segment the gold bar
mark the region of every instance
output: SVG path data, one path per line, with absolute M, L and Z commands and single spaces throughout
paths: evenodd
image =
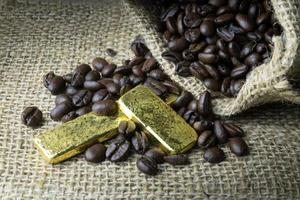
M 101 142 L 111 138 L 117 133 L 117 130 L 120 120 L 125 119 L 122 117 L 116 117 L 98 116 L 93 113 L 89 113 L 78 118 L 58 126 L 39 135 L 34 138 L 34 144 L 41 154 L 44 159 L 48 162 L 53 164 L 58 163 L 84 151 L 88 146 L 97 141 L 97 140 Z
M 190 149 L 197 141 L 197 134 L 193 128 L 188 124 L 170 107 L 162 100 L 149 89 L 144 86 L 138 86 L 125 94 L 118 100 L 119 108 L 128 118 L 136 122 L 143 127 L 150 136 L 156 139 L 159 143 L 161 148 L 165 151 L 170 154 L 176 154 L 183 153 Z

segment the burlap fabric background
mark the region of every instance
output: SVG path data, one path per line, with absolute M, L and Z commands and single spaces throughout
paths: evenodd
M 128 49 L 131 40 L 139 33 L 147 33 L 147 29 L 139 23 L 134 13 L 130 12 L 131 6 L 127 2 L 106 0 L 107 1 L 34 1 L 0 1 L 0 8 L 0 192 L 0 199 L 147 199 L 209 199 L 253 199 L 300 199 L 300 137 L 299 126 L 300 106 L 276 104 L 271 106 L 257 108 L 231 119 L 244 128 L 247 134 L 246 140 L 251 148 L 251 155 L 243 158 L 232 156 L 227 147 L 223 147 L 227 156 L 227 160 L 221 164 L 213 165 L 204 162 L 202 158 L 204 152 L 196 150 L 191 153 L 191 166 L 173 167 L 166 164 L 161 165 L 162 173 L 154 177 L 145 176 L 136 170 L 135 163 L 137 156 L 131 157 L 129 161 L 118 164 L 111 163 L 107 161 L 98 165 L 87 163 L 81 155 L 54 166 L 46 164 L 41 158 L 33 147 L 32 140 L 34 135 L 54 126 L 56 123 L 51 121 L 48 112 L 54 105 L 53 99 L 42 85 L 41 77 L 47 72 L 52 70 L 59 74 L 67 73 L 78 64 L 84 62 L 90 63 L 93 57 L 105 55 L 104 50 L 108 47 L 118 50 L 118 56 L 112 60 L 118 63 L 132 55 Z M 20 123 L 20 114 L 24 107 L 35 104 L 43 111 L 45 120 L 44 124 L 41 128 L 34 130 L 26 127 Z
M 282 26 L 284 31 L 281 37 L 273 37 L 274 49 L 275 49 L 272 57 L 268 63 L 263 64 L 255 69 L 249 75 L 245 84 L 240 91 L 236 98 L 220 98 L 214 102 L 214 108 L 215 112 L 221 115 L 230 115 L 238 113 L 256 105 L 278 101 L 288 101 L 296 103 L 300 103 L 300 91 L 292 88 L 291 84 L 289 83 L 288 79 L 295 79 L 300 81 L 300 64 L 299 60 L 300 50 L 300 0 L 290 0 L 286 1 L 278 0 L 271 0 L 271 4 L 270 9 L 273 8 L 275 15 Z M 166 73 L 183 87 L 197 96 L 206 89 L 199 79 L 193 78 L 185 78 L 175 75 L 173 65 L 169 63 L 161 57 L 161 53 L 166 50 L 165 44 L 155 29 L 154 25 L 158 23 L 159 14 L 156 10 L 154 4 L 149 4 L 147 0 L 129 0 L 129 6 L 139 17 L 137 21 L 147 27 L 147 34 L 144 34 L 149 47 L 153 54 L 162 65 Z

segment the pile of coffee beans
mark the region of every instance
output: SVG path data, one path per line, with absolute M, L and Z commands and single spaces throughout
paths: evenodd
M 169 50 L 161 54 L 165 59 L 174 63 L 176 74 L 184 77 L 193 76 L 201 80 L 207 88 L 213 91 L 219 91 L 229 97 L 237 95 L 244 83 L 246 77 L 249 72 L 269 58 L 273 49 L 272 36 L 281 34 L 282 30 L 279 24 L 270 11 L 269 1 L 265 0 L 261 1 L 243 0 L 202 0 L 200 1 L 189 0 L 185 1 L 161 1 L 165 7 L 161 15 L 161 28 L 163 32 L 163 37 Z
M 237 126 L 233 124 L 220 121 L 213 113 L 211 102 L 212 97 L 208 91 L 202 93 L 197 100 L 190 92 L 184 91 L 173 82 L 162 70 L 159 64 L 151 54 L 149 50 L 142 41 L 137 40 L 132 43 L 131 48 L 135 55 L 133 59 L 124 61 L 122 65 L 117 67 L 116 65 L 102 58 L 95 58 L 92 62 L 92 67 L 87 64 L 82 64 L 76 67 L 73 72 L 62 76 L 57 75 L 53 72 L 50 72 L 43 77 L 44 86 L 49 90 L 51 94 L 56 95 L 55 102 L 55 107 L 49 112 L 52 120 L 66 122 L 92 111 L 100 115 L 113 115 L 118 109 L 116 101 L 119 97 L 137 85 L 142 84 L 149 88 L 163 100 L 170 94 L 177 95 L 177 99 L 170 106 L 180 115 L 195 129 L 199 136 L 198 141 L 198 147 L 204 150 L 204 159 L 209 162 L 214 163 L 219 163 L 225 159 L 225 155 L 222 149 L 217 146 L 227 143 L 232 152 L 239 157 L 248 154 L 248 147 L 241 137 L 243 136 L 243 130 Z M 177 155 L 167 155 L 158 148 L 151 146 L 147 135 L 138 125 L 131 121 L 123 121 L 119 124 L 118 131 L 118 135 L 104 144 L 97 143 L 88 148 L 85 152 L 85 159 L 90 162 L 98 163 L 107 159 L 113 162 L 117 162 L 124 161 L 133 152 L 143 155 L 136 161 L 137 168 L 142 172 L 151 175 L 158 174 L 158 165 L 164 162 L 174 165 L 179 165 L 188 164 L 189 160 L 187 154 Z M 37 108 L 26 108 L 22 115 L 24 119 L 24 123 L 28 125 L 33 124 L 38 124 L 31 119 L 41 118 L 41 114 Z

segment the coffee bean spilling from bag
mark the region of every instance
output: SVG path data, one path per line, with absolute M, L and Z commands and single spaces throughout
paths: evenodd
M 269 1 L 232 0 L 212 0 L 194 1 L 189 1 L 161 1 L 165 7 L 161 15 L 161 22 L 163 33 L 163 37 L 169 50 L 161 54 L 165 59 L 174 63 L 176 74 L 184 77 L 193 76 L 202 81 L 207 88 L 213 91 L 220 91 L 227 96 L 236 96 L 243 85 L 247 74 L 256 67 L 269 59 L 273 50 L 272 36 L 276 35 L 280 35 L 282 31 L 280 26 L 270 11 Z M 173 3 L 172 5 L 167 5 Z
M 117 67 L 116 65 L 102 58 L 95 58 L 92 62 L 92 67 L 87 64 L 82 64 L 76 67 L 73 72 L 62 76 L 57 75 L 53 72 L 50 72 L 44 76 L 44 85 L 55 97 L 55 107 L 51 110 L 50 115 L 53 120 L 66 122 L 80 116 L 93 111 L 100 115 L 110 116 L 116 113 L 118 109 L 116 100 L 125 93 L 137 85 L 142 84 L 147 87 L 164 100 L 170 94 L 177 95 L 177 98 L 170 106 L 190 124 L 195 129 L 199 136 L 198 141 L 198 147 L 205 151 L 204 156 L 205 160 L 212 163 L 217 163 L 225 160 L 225 153 L 217 146 L 228 142 L 230 150 L 237 156 L 242 156 L 248 154 L 248 149 L 247 145 L 241 137 L 243 136 L 243 130 L 236 125 L 218 120 L 213 113 L 211 102 L 212 97 L 208 91 L 202 93 L 197 100 L 190 92 L 184 91 L 173 82 L 162 70 L 157 62 L 143 42 L 137 40 L 131 44 L 131 48 L 135 55 L 133 59 L 124 61 L 122 65 Z M 158 173 L 158 165 L 165 162 L 174 165 L 179 165 L 188 164 L 189 160 L 187 154 L 175 155 L 167 155 L 159 149 L 151 145 L 146 133 L 132 121 L 123 121 L 119 124 L 118 135 L 104 144 L 96 143 L 86 150 L 84 155 L 87 161 L 95 163 L 101 162 L 107 159 L 113 162 L 119 162 L 125 160 L 134 152 L 143 156 L 136 161 L 137 168 L 142 172 L 150 175 L 154 175 Z M 30 109 L 26 109 L 23 115 L 27 119 L 34 115 L 40 117 L 38 110 L 34 108 Z M 24 120 L 24 124 L 33 125 L 38 123 L 30 123 Z

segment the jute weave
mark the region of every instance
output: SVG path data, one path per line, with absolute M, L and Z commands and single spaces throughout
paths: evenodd
M 130 12 L 132 7 L 127 2 L 106 0 L 107 1 L 47 1 L 29 0 L 27 1 L 0 1 L 0 8 L 0 193 L 0 199 L 188 199 L 216 199 L 300 199 L 300 141 L 299 122 L 300 106 L 275 104 L 250 110 L 243 114 L 229 119 L 242 126 L 246 133 L 246 138 L 251 150 L 251 156 L 240 158 L 231 155 L 227 147 L 224 147 L 227 158 L 225 162 L 217 165 L 212 165 L 202 161 L 203 151 L 196 150 L 191 153 L 191 165 L 180 167 L 174 167 L 164 164 L 160 166 L 162 173 L 154 177 L 146 176 L 138 172 L 135 166 L 136 155 L 127 162 L 116 164 L 107 161 L 98 165 L 87 163 L 81 154 L 61 164 L 52 166 L 45 163 L 33 147 L 32 140 L 34 135 L 54 126 L 56 123 L 51 121 L 48 112 L 54 105 L 54 99 L 42 85 L 41 76 L 52 70 L 59 74 L 63 74 L 72 70 L 77 64 L 85 62 L 90 63 L 95 56 L 105 56 L 104 50 L 108 47 L 118 50 L 118 55 L 111 60 L 119 64 L 122 60 L 132 56 L 128 47 L 133 38 L 138 34 L 147 33 L 148 30 L 139 24 L 135 12 Z M 24 107 L 35 104 L 43 111 L 45 120 L 41 128 L 33 130 L 24 126 L 20 123 L 20 114 Z

